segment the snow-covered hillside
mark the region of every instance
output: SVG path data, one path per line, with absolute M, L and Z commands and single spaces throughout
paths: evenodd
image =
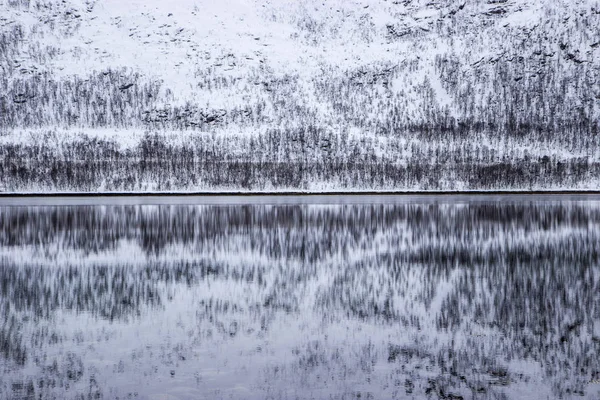
M 358 1 L 146 0 L 50 1 L 34 0 L 2 0 L 0 8 L 0 191 L 71 190 L 358 189 L 468 189 L 595 188 L 600 180 L 600 2 L 563 0 L 415 1 L 362 0 Z M 228 177 L 213 177 L 216 162 Z

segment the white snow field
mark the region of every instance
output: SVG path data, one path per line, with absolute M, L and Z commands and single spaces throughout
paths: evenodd
M 541 0 L 437 1 L 311 1 L 189 0 L 79 1 L 0 0 L 0 154 L 3 158 L 0 191 L 86 191 L 341 190 L 595 189 L 600 181 L 600 29 L 600 2 L 594 1 Z M 189 165 L 138 166 L 139 161 L 187 159 Z M 140 150 L 148 140 L 171 149 L 168 157 L 160 152 Z M 213 176 L 215 161 L 228 173 L 227 177 Z M 81 171 L 81 159 L 86 159 L 85 171 L 95 171 L 92 177 Z M 45 171 L 53 165 L 58 172 Z

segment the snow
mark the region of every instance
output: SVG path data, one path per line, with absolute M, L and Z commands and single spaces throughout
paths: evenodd
M 184 0 L 169 2 L 159 0 L 141 1 L 104 0 L 96 2 L 90 12 L 85 12 L 88 3 L 81 1 L 70 2 L 81 16 L 72 35 L 66 38 L 51 33 L 37 38 L 43 45 L 58 46 L 61 52 L 52 67 L 57 77 L 75 75 L 85 76 L 90 71 L 124 67 L 139 72 L 141 77 L 158 78 L 175 94 L 175 102 L 181 104 L 189 100 L 199 100 L 194 75 L 200 69 L 213 66 L 217 74 L 225 76 L 246 76 L 249 70 L 260 67 L 262 61 L 273 70 L 274 75 L 289 73 L 299 75 L 303 81 L 309 81 L 323 63 L 345 69 L 384 60 L 396 60 L 409 50 L 405 43 L 374 41 L 360 35 L 358 29 L 370 29 L 367 24 L 374 24 L 372 29 L 380 30 L 393 20 L 383 3 L 363 2 L 329 2 L 324 6 L 315 1 L 260 2 L 248 0 L 200 1 Z M 315 35 L 320 40 L 316 45 L 309 41 L 294 39 L 294 35 L 303 34 L 296 25 L 305 22 L 315 21 Z M 29 29 L 37 22 L 33 12 L 18 10 L 10 16 Z M 227 106 L 227 101 L 239 103 L 234 94 L 218 93 L 225 98 L 214 97 L 202 96 L 214 106 Z M 311 87 L 304 84 L 304 94 L 310 95 Z
M 449 116 L 454 121 L 496 117 L 503 124 L 515 93 L 520 94 L 518 111 L 524 119 L 536 116 L 546 124 L 552 113 L 548 93 L 558 93 L 569 82 L 558 104 L 567 115 L 555 115 L 570 120 L 582 108 L 592 122 L 600 116 L 600 82 L 594 81 L 600 59 L 599 47 L 589 47 L 600 40 L 592 26 L 598 19 L 594 1 L 574 2 L 560 0 L 489 2 L 397 2 L 381 0 L 325 1 L 192 0 L 168 1 L 69 0 L 44 3 L 42 7 L 9 6 L 6 0 L 0 2 L 0 30 L 21 24 L 26 37 L 16 57 L 0 58 L 1 78 L 11 88 L 0 92 L 1 99 L 18 102 L 24 84 L 37 76 L 68 83 L 76 76 L 85 81 L 107 69 L 117 73 L 102 83 L 108 85 L 105 101 L 116 100 L 112 107 L 126 107 L 121 92 L 109 85 L 161 86 L 151 102 L 137 97 L 118 128 L 112 119 L 103 128 L 91 127 L 87 121 L 71 123 L 69 110 L 83 111 L 75 105 L 80 99 L 67 97 L 62 111 L 54 101 L 35 111 L 50 122 L 0 127 L 0 144 L 37 145 L 47 132 L 54 132 L 53 144 L 59 146 L 86 137 L 113 141 L 119 150 L 135 149 L 147 133 L 158 133 L 169 143 L 180 147 L 202 135 L 231 139 L 232 146 L 271 131 L 287 131 L 313 125 L 335 138 L 347 133 L 357 146 L 373 144 L 373 155 L 408 167 L 415 147 L 431 152 L 460 146 L 456 143 L 425 142 L 405 131 L 406 127 L 430 124 L 437 118 Z M 593 162 L 600 159 L 598 145 L 576 148 L 551 140 L 544 142 L 512 137 L 495 137 L 493 132 L 478 136 L 476 147 L 495 148 L 497 157 L 513 154 L 512 163 L 520 161 L 525 149 L 533 157 L 555 156 L 567 162 L 583 155 Z M 190 106 L 193 116 L 175 127 L 139 117 Z M 546 71 L 544 98 L 527 99 L 527 93 L 520 93 L 515 78 L 534 88 L 539 69 Z M 202 112 L 228 114 L 226 122 L 200 126 L 197 116 Z M 469 179 L 448 175 L 440 178 L 440 188 L 467 188 Z M 339 183 L 314 178 L 305 190 L 334 190 Z M 500 86 L 502 73 L 512 86 L 504 95 Z M 243 147 L 231 148 L 232 156 L 244 154 Z M 25 119 L 19 108 L 13 108 L 20 121 Z M 139 185 L 153 191 L 152 181 Z M 450 71 L 440 66 L 449 61 Z

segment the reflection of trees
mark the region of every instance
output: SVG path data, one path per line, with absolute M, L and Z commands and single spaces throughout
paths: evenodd
M 15 315 L 11 315 L 7 310 L 3 310 L 2 320 L 2 324 L 0 327 L 0 354 L 3 358 L 14 362 L 18 365 L 24 365 L 26 358 L 26 351 L 20 331 L 21 327 Z
M 415 382 L 423 379 L 426 393 L 440 397 L 458 393 L 475 393 L 492 398 L 501 394 L 503 386 L 527 377 L 512 372 L 504 363 L 509 359 L 539 362 L 558 394 L 585 393 L 586 383 L 600 377 L 600 333 L 593 327 L 600 322 L 600 210 L 584 203 L 521 203 L 423 204 L 320 206 L 148 206 L 12 208 L 0 209 L 0 242 L 5 251 L 56 246 L 62 252 L 73 256 L 67 265 L 56 265 L 52 258 L 32 264 L 13 260 L 7 252 L 0 265 L 0 311 L 4 314 L 0 337 L 2 357 L 23 365 L 28 349 L 20 334 L 25 314 L 38 321 L 51 319 L 54 311 L 63 309 L 90 313 L 99 318 L 125 321 L 147 308 L 164 304 L 168 285 L 198 286 L 208 279 L 248 288 L 244 293 L 207 292 L 197 307 L 196 318 L 213 324 L 222 335 L 235 338 L 244 318 L 266 331 L 279 312 L 301 313 L 305 306 L 335 322 L 350 317 L 367 322 L 426 331 L 432 338 L 439 334 L 459 335 L 463 340 L 431 347 L 390 343 L 388 347 L 358 350 L 330 349 L 318 341 L 295 351 L 301 371 L 328 367 L 330 372 L 356 361 L 356 375 L 365 368 L 363 356 L 398 366 L 424 362 L 438 378 L 426 378 L 417 371 L 394 370 L 404 391 L 416 391 Z M 141 262 L 79 263 L 86 255 L 124 252 L 117 244 L 124 239 L 137 244 L 147 255 Z M 51 344 L 51 332 L 39 342 Z M 177 260 L 170 256 L 175 248 Z
M 18 312 L 32 313 L 35 318 L 50 318 L 53 312 L 59 309 L 71 310 L 77 312 L 91 312 L 100 317 L 110 319 L 120 319 L 139 312 L 141 306 L 160 304 L 162 295 L 157 285 L 159 281 L 141 270 L 126 265 L 110 266 L 94 266 L 87 268 L 52 266 L 17 266 L 5 263 L 2 267 L 2 285 L 0 285 L 0 296 L 10 304 L 9 309 Z
M 57 242 L 65 248 L 95 252 L 113 248 L 120 239 L 136 240 L 140 247 L 150 254 L 160 253 L 166 246 L 174 243 L 198 246 L 237 246 L 230 236 L 240 235 L 251 250 L 277 257 L 292 257 L 313 262 L 338 251 L 350 250 L 382 233 L 392 240 L 402 238 L 412 243 L 427 240 L 451 240 L 466 243 L 486 240 L 508 232 L 513 233 L 543 232 L 563 226 L 582 229 L 600 218 L 600 210 L 590 210 L 583 206 L 537 205 L 524 204 L 476 204 L 467 207 L 433 204 L 317 206 L 308 207 L 287 205 L 258 207 L 254 206 L 140 206 L 16 207 L 3 209 L 0 221 L 0 244 L 7 246 L 33 245 L 42 247 Z M 434 255 L 435 249 L 428 249 L 423 258 Z M 392 237 L 398 231 L 412 237 Z M 476 252 L 465 256 L 474 257 Z

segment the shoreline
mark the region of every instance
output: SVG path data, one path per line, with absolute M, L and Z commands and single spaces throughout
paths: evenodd
M 28 198 L 47 197 L 51 198 L 62 197 L 81 197 L 85 198 L 106 197 L 258 197 L 279 196 L 284 197 L 300 196 L 304 197 L 327 196 L 461 196 L 518 195 L 532 196 L 537 195 L 600 195 L 600 190 L 498 190 L 434 191 L 309 191 L 230 191 L 196 192 L 175 191 L 167 192 L 160 191 L 152 192 L 30 192 L 0 192 L 0 198 Z
M 573 201 L 600 201 L 600 191 L 562 191 L 504 191 L 416 192 L 377 192 L 373 191 L 355 192 L 154 192 L 141 192 L 75 193 L 0 193 L 0 207 L 57 206 L 74 206 L 175 205 L 209 205 L 232 206 L 255 205 L 343 205 L 361 204 L 366 205 L 404 204 L 477 203 L 529 202 L 538 201 L 548 202 Z

